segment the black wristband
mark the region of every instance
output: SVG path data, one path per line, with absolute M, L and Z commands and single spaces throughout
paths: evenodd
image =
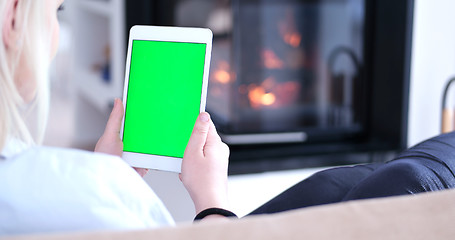
M 198 214 L 196 216 L 194 220 L 195 221 L 201 220 L 202 219 L 209 215 L 220 215 L 226 217 L 233 217 L 238 218 L 237 215 L 230 211 L 224 209 L 218 208 L 209 208 L 202 211 Z

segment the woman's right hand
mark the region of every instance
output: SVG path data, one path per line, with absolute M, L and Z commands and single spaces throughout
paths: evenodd
M 193 131 L 183 157 L 182 170 L 180 178 L 191 197 L 195 205 L 196 213 L 198 213 L 205 209 L 214 207 L 228 209 L 227 182 L 227 176 L 229 153 L 229 149 L 227 145 L 222 142 L 208 113 L 205 112 L 200 114 L 196 121 Z

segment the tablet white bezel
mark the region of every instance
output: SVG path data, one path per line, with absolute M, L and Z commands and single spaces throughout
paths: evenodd
M 126 109 L 127 98 L 132 48 L 133 40 L 146 40 L 157 41 L 180 42 L 202 43 L 206 45 L 206 50 L 201 99 L 200 112 L 205 111 L 207 92 L 208 81 L 210 64 L 212 47 L 212 42 L 213 34 L 209 29 L 203 28 L 172 27 L 150 26 L 133 26 L 130 31 L 126 63 L 124 89 L 123 96 L 123 101 L 124 109 Z M 180 158 L 155 155 L 131 152 L 123 152 L 123 159 L 132 166 L 142 168 L 152 169 L 175 172 L 181 172 L 181 167 L 182 159 Z M 124 117 L 121 126 L 120 138 L 123 140 Z

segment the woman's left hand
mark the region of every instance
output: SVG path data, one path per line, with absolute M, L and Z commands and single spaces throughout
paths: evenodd
M 124 113 L 123 105 L 120 99 L 116 98 L 114 102 L 114 106 L 107 123 L 105 130 L 103 134 L 97 143 L 95 148 L 95 152 L 99 152 L 113 155 L 117 156 L 122 157 L 123 151 L 123 143 L 120 137 L 120 131 Z M 142 177 L 148 172 L 148 169 L 134 168 Z

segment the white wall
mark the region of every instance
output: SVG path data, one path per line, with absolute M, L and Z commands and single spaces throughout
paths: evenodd
M 160 171 L 150 170 L 150 172 L 143 178 L 155 192 L 162 201 L 166 206 L 174 218 L 176 222 L 187 222 L 192 220 L 195 215 L 195 211 L 193 203 L 188 193 L 181 182 L 177 173 L 166 172 Z
M 414 17 L 413 46 L 412 54 L 409 119 L 408 132 L 408 145 L 411 146 L 423 140 L 440 133 L 441 109 L 442 94 L 444 86 L 448 79 L 455 76 L 455 1 L 451 0 L 439 0 L 435 1 L 423 0 L 416 0 L 415 4 Z

